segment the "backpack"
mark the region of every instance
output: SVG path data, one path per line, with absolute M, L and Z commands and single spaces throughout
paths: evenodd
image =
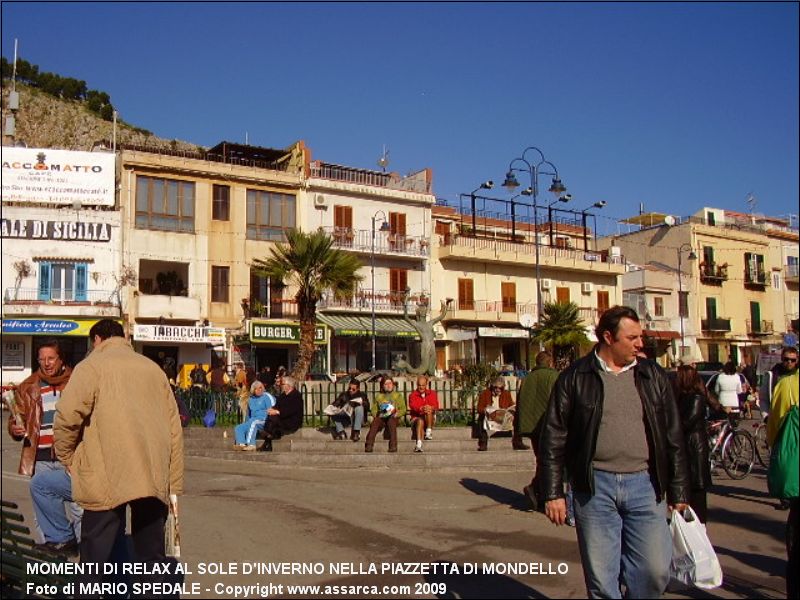
M 772 497 L 785 499 L 797 498 L 799 494 L 798 487 L 798 438 L 800 434 L 800 418 L 798 414 L 798 405 L 794 404 L 784 418 L 774 445 L 771 452 L 770 463 L 767 478 L 769 492 Z

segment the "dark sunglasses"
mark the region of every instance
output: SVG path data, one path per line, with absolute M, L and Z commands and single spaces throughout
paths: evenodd
M 787 362 L 796 363 L 798 360 L 798 358 L 784 357 L 783 359 L 782 357 L 782 362 Z

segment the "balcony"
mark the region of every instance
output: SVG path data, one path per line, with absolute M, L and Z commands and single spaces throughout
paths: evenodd
M 135 309 L 134 314 L 136 318 L 156 319 L 160 318 L 182 320 L 197 321 L 201 319 L 201 304 L 199 299 L 193 297 L 135 293 Z
M 772 335 L 774 331 L 773 321 L 769 320 L 754 321 L 747 318 L 746 323 L 747 331 L 748 335 L 756 336 L 767 335 Z
M 387 256 L 396 256 L 406 258 L 424 258 L 429 256 L 429 240 L 421 236 L 413 236 L 388 232 L 376 231 L 374 251 L 376 255 Z M 372 253 L 372 231 L 338 227 L 325 227 L 323 228 L 334 240 L 333 247 L 368 255 Z
M 61 299 L 54 298 L 47 300 L 39 299 L 39 292 L 37 288 L 7 288 L 4 293 L 3 304 L 3 315 L 31 315 L 113 317 L 119 316 L 119 304 L 114 290 L 87 290 L 85 298 L 77 301 L 73 290 L 61 290 Z
M 699 266 L 700 270 L 700 278 L 702 283 L 713 285 L 722 285 L 723 282 L 728 280 L 728 264 L 724 262 L 721 266 L 716 263 L 711 263 L 701 262 Z
M 447 315 L 448 320 L 491 322 L 508 323 L 519 323 L 519 319 L 522 314 L 530 314 L 536 318 L 536 304 L 532 302 L 526 303 L 505 304 L 501 301 L 479 300 L 457 300 Z
M 762 270 L 748 269 L 746 268 L 744 272 L 744 284 L 746 287 L 761 288 L 765 288 L 768 283 L 767 274 Z
M 256 298 L 252 297 L 249 299 L 244 299 L 241 304 L 245 318 L 261 318 L 274 319 L 290 317 L 294 318 L 299 315 L 297 303 L 295 299 L 271 299 L 270 303 L 265 303 Z
M 716 318 L 712 319 L 705 319 L 701 320 L 701 327 L 702 331 L 711 332 L 731 332 L 731 319 Z
M 525 242 L 494 238 L 475 237 L 470 235 L 448 235 L 440 235 L 439 259 L 455 258 L 512 265 L 535 265 L 536 243 Z M 541 267 L 549 267 L 574 271 L 594 271 L 621 274 L 625 273 L 625 261 L 623 256 L 606 254 L 565 248 L 558 248 L 539 244 L 539 262 Z
M 362 313 L 372 313 L 373 300 L 376 313 L 386 313 L 403 314 L 405 292 L 386 290 L 376 290 L 374 295 L 370 289 L 363 289 L 358 291 L 352 297 L 338 299 L 329 294 L 325 295 L 318 304 L 318 309 L 323 309 L 339 311 Z M 425 292 L 411 294 L 408 299 L 409 313 L 413 313 L 417 305 L 429 303 L 430 295 Z
M 784 266 L 784 278 L 787 283 L 793 283 L 797 284 L 799 280 L 798 277 L 798 272 L 800 265 L 796 264 L 790 264 Z

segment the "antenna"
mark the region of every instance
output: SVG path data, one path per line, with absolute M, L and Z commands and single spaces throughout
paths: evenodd
M 757 199 L 752 191 L 747 193 L 745 201 L 749 206 L 751 215 L 754 211 L 755 207 L 757 204 Z
M 389 152 L 385 144 L 383 146 L 383 151 L 382 155 L 377 162 L 378 166 L 382 168 L 383 172 L 386 172 L 386 169 L 389 163 Z

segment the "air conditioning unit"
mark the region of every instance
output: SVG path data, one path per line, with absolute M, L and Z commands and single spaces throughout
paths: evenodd
M 320 209 L 327 208 L 328 202 L 326 196 L 322 194 L 316 194 L 314 197 L 314 207 Z
M 540 285 L 541 289 L 545 290 L 549 290 L 552 289 L 553 284 L 551 279 L 541 279 L 540 281 Z
M 589 294 L 593 292 L 594 288 L 593 284 L 590 282 L 583 282 L 581 285 L 581 289 L 582 293 L 587 294 Z

